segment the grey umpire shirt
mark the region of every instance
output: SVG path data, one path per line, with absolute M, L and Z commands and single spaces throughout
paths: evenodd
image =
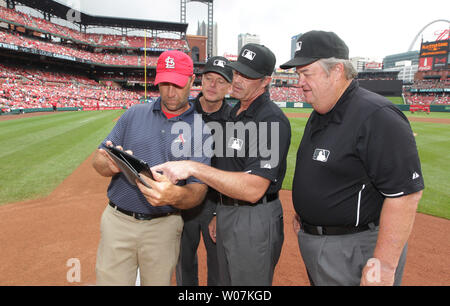
M 195 110 L 193 104 L 189 103 L 190 107 L 187 111 L 176 117 L 168 119 L 161 109 L 161 98 L 150 104 L 141 104 L 133 106 L 121 116 L 114 128 L 98 148 L 102 148 L 109 139 L 115 146 L 120 145 L 126 150 L 131 150 L 135 156 L 147 162 L 150 167 L 170 161 L 185 160 L 191 160 L 210 165 L 210 159 L 211 153 L 205 143 L 210 136 L 209 129 L 204 127 L 204 123 L 201 117 Z M 171 206 L 153 207 L 145 198 L 137 187 L 129 184 L 123 174 L 119 173 L 113 177 L 108 188 L 108 198 L 116 205 L 123 209 L 137 213 L 151 214 L 168 213 L 177 210 Z M 182 185 L 201 182 L 193 177 L 191 177 L 177 185 Z

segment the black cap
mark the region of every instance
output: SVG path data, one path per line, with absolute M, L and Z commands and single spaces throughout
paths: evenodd
M 276 58 L 272 51 L 263 45 L 255 44 L 245 44 L 240 51 L 239 57 L 236 62 L 231 62 L 228 66 L 251 79 L 257 79 L 262 78 L 265 76 L 271 76 L 275 67 Z
M 317 31 L 311 31 L 302 35 L 297 39 L 296 46 L 296 51 L 293 59 L 280 66 L 281 69 L 288 69 L 294 67 L 308 65 L 320 59 L 334 57 L 340 59 L 349 59 L 349 50 L 346 44 L 333 32 Z
M 229 60 L 224 57 L 219 56 L 215 56 L 208 59 L 202 73 L 213 72 L 217 73 L 224 77 L 229 83 L 231 83 L 233 78 L 233 72 L 231 68 L 227 66 L 229 64 Z

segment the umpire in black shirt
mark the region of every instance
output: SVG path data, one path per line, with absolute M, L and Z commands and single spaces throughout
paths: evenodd
M 181 240 L 180 256 L 176 271 L 177 286 L 198 286 L 198 262 L 197 251 L 200 240 L 200 233 L 202 233 L 204 243 L 207 255 L 207 286 L 217 286 L 219 283 L 219 271 L 217 255 L 217 251 L 214 234 L 210 235 L 209 229 L 209 225 L 215 213 L 218 200 L 218 193 L 210 187 L 203 203 L 200 205 L 188 210 L 183 210 L 181 213 L 184 221 L 184 225 Z M 231 110 L 231 107 L 224 98 L 229 93 L 233 77 L 233 73 L 232 69 L 226 66 L 229 62 L 226 58 L 218 56 L 209 58 L 206 63 L 202 75 L 202 91 L 196 98 L 194 104 L 197 113 L 201 114 L 204 121 L 214 132 L 214 124 L 219 124 L 224 128 Z M 211 166 L 216 168 L 217 158 L 211 157 Z M 223 141 L 219 139 L 216 141 Z
M 305 99 L 314 109 L 307 123 L 298 151 L 293 186 L 293 202 L 297 215 L 294 221 L 294 228 L 298 233 L 299 246 L 311 283 L 317 285 L 400 285 L 406 257 L 407 242 L 412 228 L 416 211 L 424 186 L 418 154 L 413 134 L 407 118 L 393 104 L 383 97 L 361 88 L 355 78 L 357 73 L 348 59 L 348 47 L 334 32 L 312 31 L 299 36 L 295 57 L 280 67 L 284 69 L 295 67 Z
M 155 171 L 163 171 L 173 183 L 186 177 L 193 176 L 220 192 L 220 198 L 217 208 L 217 247 L 221 285 L 245 286 L 268 285 L 272 284 L 274 270 L 279 258 L 284 238 L 282 207 L 278 195 L 286 170 L 286 159 L 290 143 L 290 123 L 279 107 L 270 100 L 269 87 L 276 60 L 274 55 L 267 47 L 256 44 L 247 44 L 241 50 L 237 61 L 229 65 L 234 71 L 231 95 L 239 100 L 232 110 L 223 135 L 223 144 L 220 149 L 216 144 L 217 167 L 203 167 L 200 163 L 169 162 L 151 169 Z

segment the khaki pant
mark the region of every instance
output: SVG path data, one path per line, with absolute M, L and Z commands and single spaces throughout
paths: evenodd
M 140 273 L 140 285 L 157 285 L 166 286 L 170 285 L 172 273 L 177 263 L 179 254 L 181 233 L 183 228 L 183 221 L 180 215 L 172 215 L 147 221 L 141 221 L 120 212 L 108 205 L 103 213 L 101 221 L 101 237 L 98 249 L 96 267 L 97 285 L 135 285 L 138 266 Z

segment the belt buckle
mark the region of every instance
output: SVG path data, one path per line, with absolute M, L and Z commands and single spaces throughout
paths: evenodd
M 152 218 L 148 216 L 143 215 L 145 214 L 137 213 L 133 213 L 133 217 L 138 220 L 142 221 L 151 220 Z

